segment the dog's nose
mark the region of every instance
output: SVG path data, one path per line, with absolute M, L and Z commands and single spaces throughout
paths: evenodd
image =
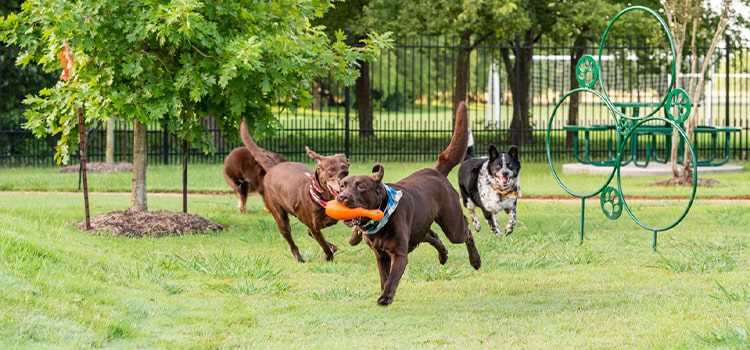
M 501 173 L 503 177 L 510 177 L 511 173 L 510 171 L 502 171 Z
M 336 200 L 340 203 L 344 204 L 345 206 L 349 206 L 350 203 L 351 205 L 351 200 L 348 195 L 346 195 L 342 193 L 341 192 L 338 196 L 337 194 Z

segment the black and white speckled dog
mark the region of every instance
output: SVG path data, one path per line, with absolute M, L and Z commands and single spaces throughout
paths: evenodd
M 516 209 L 517 199 L 520 195 L 520 186 L 518 178 L 521 166 L 518 156 L 518 150 L 517 146 L 511 146 L 507 153 L 500 153 L 492 144 L 489 149 L 489 158 L 471 158 L 463 162 L 460 167 L 458 178 L 463 205 L 471 211 L 473 226 L 476 231 L 480 232 L 480 223 L 475 213 L 477 207 L 481 209 L 493 233 L 499 235 L 503 233 L 498 227 L 497 213 L 504 210 L 509 216 L 509 221 L 505 230 L 505 234 L 512 234 L 516 221 Z

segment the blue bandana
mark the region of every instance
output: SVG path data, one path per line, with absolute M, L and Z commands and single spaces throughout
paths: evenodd
M 381 230 L 388 222 L 391 216 L 397 207 L 398 203 L 402 196 L 402 192 L 394 189 L 387 185 L 383 184 L 386 190 L 387 198 L 387 203 L 385 209 L 383 210 L 384 216 L 381 220 L 375 221 L 371 221 L 361 229 L 366 230 L 365 233 L 370 234 L 374 234 Z

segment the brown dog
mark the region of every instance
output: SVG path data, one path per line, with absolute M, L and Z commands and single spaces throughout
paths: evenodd
M 317 162 L 315 170 L 311 170 L 303 164 L 294 162 L 276 162 L 275 153 L 267 151 L 257 146 L 249 134 L 244 119 L 241 125 L 241 136 L 247 148 L 255 160 L 263 169 L 266 173 L 261 186 L 263 190 L 262 197 L 265 205 L 273 216 L 281 234 L 287 241 L 293 255 L 297 261 L 304 262 L 298 248 L 292 238 L 289 219 L 289 214 L 293 215 L 308 227 L 309 233 L 318 243 L 322 248 L 328 261 L 333 260 L 333 253 L 337 250 L 336 246 L 326 241 L 322 234 L 322 229 L 333 225 L 338 221 L 327 216 L 324 207 L 326 202 L 335 198 L 340 189 L 339 181 L 348 175 L 349 163 L 345 155 L 339 154 L 331 156 L 322 156 L 305 147 L 308 156 Z
M 433 222 L 437 223 L 451 242 L 456 244 L 465 243 L 468 250 L 470 263 L 476 269 L 480 268 L 481 260 L 462 210 L 458 195 L 446 177 L 452 169 L 463 160 L 467 145 L 467 115 L 465 103 L 461 103 L 457 110 L 455 129 L 448 148 L 439 156 L 434 168 L 422 169 L 394 184 L 382 184 L 384 169 L 379 163 L 373 169 L 374 175 L 348 176 L 341 181 L 341 193 L 337 196 L 337 200 L 348 207 L 359 207 L 384 210 L 386 217 L 378 222 L 362 217 L 344 221 L 345 225 L 359 228 L 363 233 L 364 239 L 375 253 L 381 281 L 381 294 L 377 301 L 381 306 L 392 303 L 397 287 L 406 267 L 409 253 L 423 241 L 432 245 L 438 250 L 441 264 L 447 260 L 447 251 L 436 234 L 430 228 Z
M 224 160 L 224 165 L 223 172 L 226 183 L 233 189 L 238 198 L 238 208 L 240 212 L 245 212 L 247 199 L 249 194 L 256 191 L 262 196 L 262 189 L 261 184 L 266 173 L 261 166 L 257 163 L 248 149 L 244 147 L 238 147 L 231 151 Z M 286 161 L 283 157 L 277 154 L 273 153 L 276 163 L 280 163 Z

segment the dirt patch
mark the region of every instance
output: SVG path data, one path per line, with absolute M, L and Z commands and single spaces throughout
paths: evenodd
M 693 179 L 675 178 L 670 178 L 670 179 L 659 181 L 654 184 L 656 186 L 668 187 L 673 186 L 692 186 L 693 182 Z M 698 178 L 698 186 L 703 187 L 712 187 L 717 185 L 720 183 L 716 180 L 711 178 Z
M 138 238 L 143 237 L 158 237 L 170 235 L 178 235 L 215 232 L 223 229 L 220 225 L 197 215 L 178 212 L 164 211 L 135 212 L 128 210 L 124 211 L 113 211 L 95 217 L 91 219 L 92 230 L 113 235 Z M 76 224 L 76 227 L 82 230 L 86 227 L 83 221 Z
M 93 162 L 95 163 L 87 163 L 87 172 L 106 173 L 128 172 L 132 171 L 132 164 L 124 162 L 114 163 L 109 164 L 107 163 Z M 79 171 L 80 165 L 72 165 L 68 166 L 62 167 L 57 170 L 60 173 L 75 173 Z

